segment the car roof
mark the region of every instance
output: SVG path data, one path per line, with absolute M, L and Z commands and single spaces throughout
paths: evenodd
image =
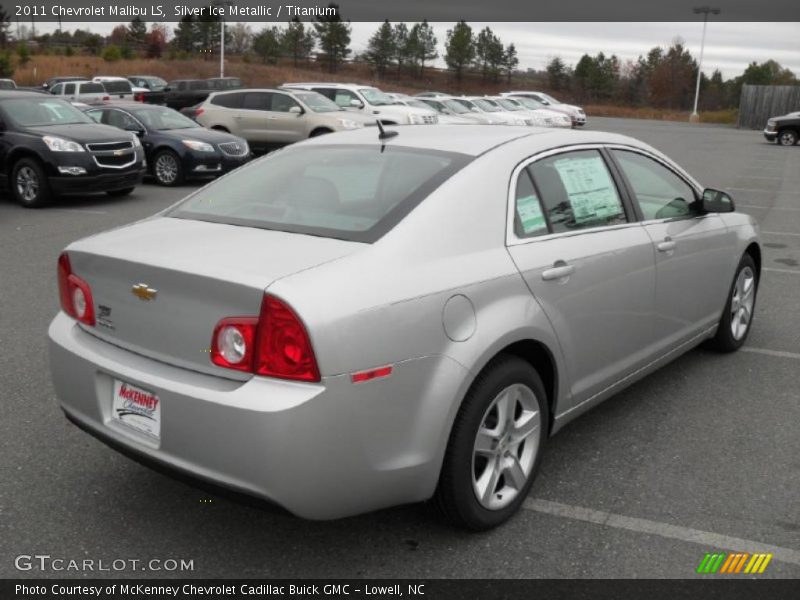
M 478 156 L 499 146 L 518 140 L 533 154 L 547 149 L 576 144 L 609 144 L 613 143 L 645 147 L 641 142 L 623 135 L 604 132 L 531 127 L 527 126 L 465 125 L 454 125 L 440 124 L 435 126 L 429 125 L 386 126 L 390 130 L 397 131 L 398 135 L 380 142 L 377 128 L 371 127 L 338 133 L 334 136 L 320 136 L 304 141 L 300 145 L 331 145 L 350 144 L 359 145 L 375 143 L 377 148 L 382 144 L 464 154 Z
M 0 99 L 19 98 L 32 97 L 41 98 L 43 94 L 31 91 L 19 89 L 13 90 L 0 90 Z M 48 93 L 48 96 L 54 99 L 61 100 L 59 97 Z

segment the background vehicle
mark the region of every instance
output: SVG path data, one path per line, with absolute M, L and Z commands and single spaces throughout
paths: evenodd
M 483 97 L 456 97 L 453 99 L 472 111 L 476 111 L 487 116 L 492 119 L 493 124 L 512 125 L 529 125 L 531 121 L 524 116 L 518 116 L 505 111 L 495 103 Z
M 53 95 L 72 102 L 80 102 L 90 104 L 100 102 L 109 101 L 111 97 L 106 90 L 103 84 L 99 82 L 87 81 L 69 81 L 67 82 L 56 83 L 49 88 L 49 92 Z
M 543 104 L 548 108 L 569 115 L 573 122 L 573 125 L 582 126 L 587 122 L 585 113 L 583 109 L 577 106 L 562 103 L 553 97 L 542 92 L 528 91 L 514 91 L 501 94 L 503 96 L 522 96 L 531 98 Z
M 783 116 L 769 118 L 763 133 L 765 137 L 768 141 L 774 141 L 783 146 L 791 146 L 796 144 L 800 138 L 800 112 L 793 112 Z
M 357 128 L 374 124 L 374 119 L 344 110 L 324 96 L 312 91 L 297 89 L 246 89 L 214 93 L 194 111 L 196 121 L 207 128 L 227 131 L 246 139 L 255 150 L 263 150 L 292 143 L 323 134 Z
M 95 123 L 71 104 L 55 97 L 32 93 L 7 91 L 0 93 L 0 117 L 2 125 L 0 140 L 0 161 L 3 179 L 9 186 L 17 202 L 27 207 L 40 207 L 61 194 L 105 192 L 115 196 L 127 195 L 140 182 L 144 173 L 144 154 L 139 139 L 133 134 Z
M 745 343 L 756 299 L 761 255 L 754 218 L 735 212 L 727 194 L 703 188 L 658 151 L 629 137 L 595 132 L 542 131 L 528 127 L 397 127 L 395 136 L 384 140 L 367 129 L 314 138 L 253 162 L 157 216 L 72 243 L 59 260 L 62 309 L 50 326 L 50 365 L 55 391 L 68 418 L 105 442 L 159 464 L 268 499 L 305 518 L 332 518 L 433 497 L 451 520 L 475 530 L 504 523 L 527 498 L 547 437 L 586 410 L 706 339 L 728 352 Z M 107 306 L 111 317 L 97 324 L 93 305 Z M 719 374 L 704 360 L 690 366 Z M 128 409 L 138 399 L 139 413 L 131 418 Z
M 439 113 L 440 122 L 447 122 L 442 120 L 444 116 L 456 117 L 473 123 L 486 124 L 492 124 L 494 123 L 490 117 L 483 113 L 473 111 L 450 97 L 440 96 L 435 98 L 429 97 L 416 96 L 416 101 L 420 102 Z
M 438 124 L 438 117 L 434 111 L 397 104 L 394 99 L 375 87 L 352 84 L 320 83 L 292 83 L 281 86 L 286 89 L 304 89 L 317 92 L 325 96 L 334 102 L 340 107 L 350 111 L 372 116 L 379 119 L 384 124 Z
M 132 101 L 134 96 L 132 84 L 127 79 L 122 77 L 100 76 L 95 76 L 92 81 L 102 83 L 110 98 L 115 101 L 121 100 L 128 101 Z
M 518 100 L 528 100 L 524 98 L 497 97 L 490 98 L 502 108 L 510 112 L 518 112 L 532 119 L 532 125 L 542 127 L 572 128 L 572 122 L 569 116 L 559 112 L 536 108 L 528 108 Z
M 562 127 L 574 127 L 571 117 L 565 113 L 548 109 L 541 103 L 531 98 L 524 96 L 503 96 L 507 102 L 514 102 L 518 103 L 525 108 L 544 118 L 546 122 L 551 123 L 547 126 Z
M 153 104 L 163 104 L 165 97 L 164 89 L 168 83 L 164 79 L 155 76 L 137 75 L 132 76 L 126 76 L 132 85 L 140 90 L 134 93 L 134 100 L 138 102 L 143 102 Z
M 241 138 L 219 131 L 212 131 L 205 129 L 176 111 L 167 107 L 131 103 L 111 106 L 91 107 L 85 112 L 95 121 L 131 132 L 140 137 L 146 156 L 149 172 L 160 185 L 177 185 L 190 178 L 216 176 L 237 168 L 249 160 L 251 155 L 247 142 Z
M 467 119 L 457 115 L 454 110 L 439 110 L 434 106 L 432 106 L 428 103 L 424 102 L 422 98 L 409 96 L 403 97 L 399 95 L 392 95 L 398 103 L 408 106 L 426 109 L 432 109 L 438 111 L 439 124 L 473 124 L 477 122 L 473 119 Z M 457 106 L 465 113 L 470 112 L 460 105 Z
M 224 77 L 220 78 L 210 78 L 207 80 L 210 90 L 222 91 L 245 88 L 244 84 L 240 78 L 236 77 Z
M 87 81 L 90 79 L 88 77 L 74 76 L 60 76 L 58 77 L 54 77 L 47 80 L 42 84 L 42 87 L 47 90 L 57 83 L 67 82 L 82 81 Z
M 206 80 L 194 79 L 187 79 L 183 80 L 170 81 L 164 89 L 164 103 L 169 107 L 175 109 L 179 109 L 195 105 L 206 99 L 211 92 L 209 84 Z
M 0 90 L 10 90 L 17 89 L 17 86 L 14 80 L 10 79 L 0 79 Z

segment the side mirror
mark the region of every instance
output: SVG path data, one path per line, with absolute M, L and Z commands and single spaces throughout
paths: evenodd
M 293 106 L 291 107 L 290 107 L 288 112 L 299 116 L 304 112 L 302 108 L 298 106 Z
M 700 207 L 703 213 L 723 213 L 732 212 L 736 209 L 733 200 L 728 194 L 722 191 L 710 188 L 704 190 L 703 195 L 700 201 Z
M 359 100 L 354 98 L 350 100 L 350 106 L 357 108 L 363 108 L 364 104 Z

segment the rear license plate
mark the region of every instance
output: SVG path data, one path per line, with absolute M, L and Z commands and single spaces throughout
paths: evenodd
M 125 382 L 115 380 L 114 385 L 112 409 L 112 417 L 116 420 L 133 429 L 156 439 L 160 439 L 161 409 L 159 398 L 154 394 Z

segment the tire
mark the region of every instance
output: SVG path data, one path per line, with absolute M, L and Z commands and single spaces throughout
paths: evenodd
M 183 168 L 180 159 L 176 153 L 171 150 L 161 150 L 154 156 L 152 171 L 154 177 L 159 184 L 165 186 L 176 186 L 181 184 L 184 180 Z
M 749 254 L 745 254 L 738 265 L 715 336 L 708 343 L 711 348 L 721 352 L 732 352 L 738 350 L 746 340 L 751 328 L 759 282 L 757 269 L 754 260 Z
M 230 133 L 228 129 L 226 127 L 220 126 L 215 126 L 211 128 L 212 130 L 224 132 L 226 133 Z
M 332 130 L 324 128 L 320 128 L 311 132 L 310 136 L 308 137 L 316 137 L 330 133 L 332 133 Z
M 39 208 L 49 203 L 53 196 L 47 177 L 41 164 L 37 159 L 30 157 L 24 157 L 14 164 L 11 174 L 10 187 L 15 200 L 24 207 L 31 208 Z
M 445 518 L 456 526 L 475 531 L 485 530 L 498 526 L 514 515 L 527 497 L 539 465 L 549 423 L 549 412 L 545 388 L 536 370 L 528 363 L 514 355 L 500 355 L 492 361 L 476 379 L 467 393 L 454 421 L 438 485 L 434 498 Z M 503 413 L 515 416 L 517 429 L 503 417 Z
M 107 195 L 114 197 L 121 197 L 126 196 L 133 192 L 134 187 L 129 187 L 131 188 L 126 188 L 118 190 L 106 191 Z
M 791 129 L 787 129 L 779 132 L 776 140 L 779 145 L 784 146 L 792 146 L 798 143 L 798 135 L 797 131 Z

